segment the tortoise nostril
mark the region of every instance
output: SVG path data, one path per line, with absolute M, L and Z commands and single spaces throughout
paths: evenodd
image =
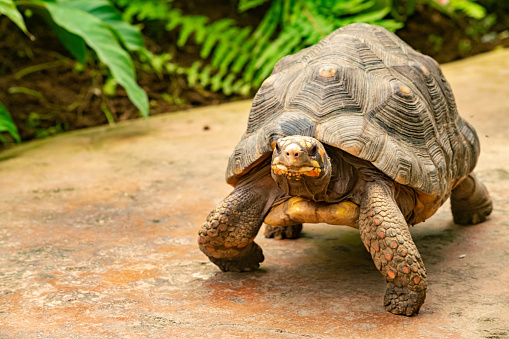
M 288 152 L 285 153 L 287 154 L 285 155 L 290 156 L 290 153 Z
M 298 157 L 299 155 L 299 153 L 295 153 L 295 155 L 293 156 Z

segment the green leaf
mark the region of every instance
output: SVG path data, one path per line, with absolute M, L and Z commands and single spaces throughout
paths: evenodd
M 257 7 L 270 0 L 240 0 L 238 6 L 238 8 L 239 12 L 243 12 L 255 7 Z
M 209 34 L 207 38 L 205 40 L 202 46 L 202 48 L 200 52 L 200 56 L 202 59 L 206 59 L 210 54 L 215 45 L 219 39 L 219 35 L 213 34 Z
M 182 21 L 184 17 L 179 9 L 174 9 L 169 12 L 168 15 L 167 19 L 167 23 L 165 27 L 166 30 L 170 31 L 174 29 L 178 26 L 182 24 Z
M 217 72 L 211 79 L 211 90 L 213 91 L 217 91 L 222 88 L 223 78 L 226 75 L 222 72 Z
M 70 32 L 56 24 L 49 13 L 43 2 L 39 1 L 17 1 L 18 6 L 30 11 L 43 19 L 57 36 L 60 41 L 64 46 L 80 63 L 84 64 L 86 60 L 86 49 L 84 40 L 79 36 Z
M 342 15 L 350 15 L 362 12 L 371 8 L 374 6 L 374 1 L 358 0 L 354 0 L 352 1 L 343 1 L 339 2 L 332 8 L 332 12 L 337 16 Z
M 448 6 L 454 9 L 455 10 L 459 10 L 463 11 L 466 15 L 470 17 L 478 20 L 483 19 L 486 15 L 486 9 L 482 6 L 472 1 L 464 0 L 451 0 L 450 4 Z
M 246 94 L 251 90 L 251 86 L 250 84 L 246 84 L 241 78 L 233 83 L 232 89 L 234 93 L 237 93 Z
M 223 80 L 222 85 L 222 90 L 225 95 L 231 95 L 233 92 L 233 82 L 235 79 L 235 74 L 230 74 Z
M 346 20 L 345 24 L 356 23 L 372 23 L 378 20 L 380 20 L 384 18 L 389 13 L 391 9 L 389 8 L 382 8 L 382 9 L 374 11 L 363 13 L 353 17 Z
M 193 25 L 196 26 L 195 35 L 195 40 L 197 44 L 201 44 L 205 38 L 208 32 L 205 26 L 208 21 L 208 18 L 206 17 L 195 16 L 193 21 Z
M 235 60 L 231 69 L 234 73 L 236 73 L 240 72 L 247 62 L 249 61 L 250 57 L 247 53 L 241 53 L 243 54 L 239 54 L 236 60 Z
M 86 60 L 86 47 L 84 39 L 79 36 L 68 31 L 54 23 L 55 22 L 51 20 L 47 20 L 48 23 L 52 30 L 57 36 L 60 41 L 64 46 L 76 59 L 79 63 L 85 64 Z
M 206 65 L 200 73 L 199 76 L 199 82 L 202 87 L 207 87 L 205 86 L 209 85 L 211 78 L 212 67 L 209 63 L 209 65 Z
M 25 23 L 21 14 L 16 7 L 12 0 L 0 0 L 0 16 L 1 14 L 5 15 L 19 27 L 32 41 L 34 38 L 28 31 L 26 27 Z
M 190 68 L 187 69 L 187 75 L 188 83 L 190 87 L 194 87 L 198 81 L 199 69 L 201 67 L 202 63 L 201 61 L 195 61 Z
M 229 34 L 231 27 L 235 22 L 231 19 L 222 19 L 213 23 L 206 27 L 201 26 L 199 30 L 204 30 L 207 32 L 207 36 L 196 40 L 199 43 L 203 42 L 202 48 L 200 52 L 200 56 L 204 59 L 207 58 L 217 42 L 226 41 L 224 34 Z M 198 30 L 198 27 L 195 28 L 195 23 L 192 28 Z M 204 21 L 203 25 L 206 23 Z
M 93 15 L 111 27 L 113 32 L 126 48 L 130 51 L 141 51 L 145 49 L 143 38 L 138 27 L 130 24 L 122 20 L 121 14 L 108 2 L 104 0 L 75 0 L 71 1 L 67 0 L 57 0 L 57 4 L 63 7 L 77 9 Z
M 0 103 L 0 133 L 3 132 L 7 132 L 14 138 L 17 143 L 20 143 L 21 141 L 16 125 L 15 125 L 9 112 L 1 102 Z
M 222 43 L 217 46 L 214 52 L 214 56 L 212 58 L 211 62 L 213 66 L 218 67 L 224 62 L 229 63 L 237 56 L 238 50 L 235 45 L 230 42 L 236 37 L 234 36 L 238 34 L 238 30 L 236 27 L 224 32 L 221 36 Z
M 376 22 L 372 23 L 380 26 L 383 27 L 392 32 L 394 32 L 399 29 L 401 29 L 404 25 L 404 23 L 400 22 L 390 19 L 386 20 L 374 21 Z
M 82 10 L 64 7 L 58 4 L 32 1 L 38 5 L 45 7 L 49 12 L 55 23 L 70 32 L 83 38 L 87 45 L 95 51 L 98 57 L 110 70 L 116 81 L 125 88 L 128 96 L 133 103 L 140 111 L 143 116 L 148 116 L 148 100 L 147 95 L 143 90 L 136 82 L 136 77 L 132 61 L 129 55 L 120 45 L 106 24 L 97 17 Z

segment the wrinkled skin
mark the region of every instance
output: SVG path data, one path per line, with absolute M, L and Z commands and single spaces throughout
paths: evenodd
M 385 278 L 387 285 L 384 303 L 387 310 L 392 313 L 410 316 L 418 313 L 425 299 L 427 285 L 424 264 L 408 229 L 408 225 L 422 221 L 433 214 L 445 199 L 438 202 L 422 201 L 422 196 L 411 188 L 396 183 L 368 162 L 354 157 L 338 149 L 323 145 L 313 137 L 291 136 L 278 140 L 271 159 L 261 163 L 243 177 L 232 192 L 209 214 L 199 233 L 199 247 L 223 271 L 250 271 L 257 268 L 264 259 L 261 248 L 253 241 L 265 219 L 281 222 L 268 227 L 265 236 L 279 238 L 294 238 L 298 236 L 304 222 L 340 223 L 358 228 L 364 245 L 372 257 L 375 265 Z M 484 221 L 491 211 L 491 201 L 485 186 L 471 173 L 452 192 L 452 208 L 454 219 L 459 224 L 474 224 Z

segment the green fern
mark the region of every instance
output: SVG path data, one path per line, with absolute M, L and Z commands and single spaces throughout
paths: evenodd
M 473 19 L 480 20 L 486 16 L 486 9 L 481 5 L 477 3 L 477 0 L 445 0 L 440 2 L 437 0 L 394 0 L 394 2 L 391 13 L 392 16 L 401 21 L 405 21 L 410 16 L 415 13 L 418 5 L 426 5 L 438 11 L 447 15 L 452 18 L 455 18 L 459 12 Z
M 486 15 L 486 9 L 481 5 L 471 0 L 451 0 L 446 6 L 450 12 L 454 13 L 458 12 L 462 12 L 467 16 L 477 20 L 483 19 Z M 436 4 L 434 7 L 437 8 Z
M 269 1 L 270 0 L 240 0 L 238 6 L 239 12 L 243 12 L 248 10 L 259 6 Z
M 239 27 L 233 19 L 223 19 L 212 22 L 205 16 L 185 15 L 179 10 L 171 7 L 171 2 L 163 2 L 154 0 L 138 1 L 116 0 L 118 6 L 127 6 L 124 12 L 124 18 L 142 20 L 162 20 L 166 22 L 165 27 L 169 31 L 178 30 L 179 36 L 177 46 L 182 47 L 192 41 L 200 46 L 201 62 L 196 62 L 189 68 L 177 68 L 186 75 L 190 86 L 199 86 L 227 94 L 248 94 L 257 88 L 270 73 L 279 59 L 314 44 L 337 28 L 356 22 L 364 22 L 381 25 L 393 31 L 403 25 L 393 20 L 385 18 L 390 11 L 390 0 L 271 0 L 268 9 L 257 28 Z M 269 2 L 269 0 L 239 0 L 238 11 L 243 12 Z

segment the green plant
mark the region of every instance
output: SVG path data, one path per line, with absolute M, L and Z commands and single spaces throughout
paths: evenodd
M 29 36 L 33 38 L 28 31 L 20 11 L 28 11 L 43 18 L 62 43 L 76 59 L 80 63 L 84 64 L 92 57 L 97 57 L 109 70 L 114 80 L 126 89 L 127 95 L 143 116 L 148 116 L 148 102 L 147 93 L 136 83 L 136 75 L 130 53 L 136 53 L 149 60 L 151 55 L 145 48 L 142 37 L 138 28 L 122 20 L 120 13 L 107 0 L 56 0 L 52 1 L 24 0 L 0 0 L 0 14 L 4 14 Z M 10 123 L 7 115 L 3 114 L 0 121 Z M 11 128 L 8 132 L 12 134 L 16 132 Z M 90 51 L 94 51 L 94 55 L 90 55 Z
M 442 48 L 444 43 L 444 39 L 442 37 L 432 34 L 428 36 L 428 40 L 433 44 L 433 48 L 434 52 L 439 52 Z
M 277 61 L 284 56 L 316 43 L 335 29 L 356 22 L 364 22 L 381 25 L 393 31 L 403 25 L 386 17 L 391 8 L 391 0 L 271 0 L 269 8 L 257 28 L 238 26 L 234 20 L 228 18 L 210 22 L 207 17 L 183 14 L 180 10 L 172 7 L 171 1 L 115 0 L 116 4 L 124 9 L 124 17 L 128 20 L 163 21 L 167 31 L 179 30 L 177 46 L 182 47 L 191 42 L 200 45 L 200 60 L 187 67 L 176 67 L 171 62 L 165 69 L 169 72 L 178 72 L 186 74 L 189 85 L 193 86 L 208 87 L 213 91 L 221 91 L 225 94 L 248 94 L 258 87 L 269 74 Z M 260 6 L 270 0 L 239 0 L 238 10 L 242 12 Z
M 12 21 L 26 34 L 33 40 L 34 38 L 28 31 L 26 27 L 25 23 L 21 14 L 16 7 L 16 6 L 12 0 L 0 0 L 0 14 L 2 14 L 6 16 Z
M 1 134 L 5 132 L 10 134 L 15 141 L 19 143 L 21 141 L 19 135 L 18 130 L 16 126 L 12 120 L 12 118 L 9 112 L 1 102 L 0 103 L 0 142 L 5 143 L 5 138 Z
M 477 3 L 477 0 L 394 0 L 393 6 L 390 14 L 399 21 L 406 21 L 408 17 L 415 13 L 418 6 L 426 5 L 438 11 L 447 15 L 452 18 L 456 17 L 458 13 L 462 13 L 467 16 L 474 19 L 479 20 L 483 19 L 486 15 L 486 9 L 481 5 Z

